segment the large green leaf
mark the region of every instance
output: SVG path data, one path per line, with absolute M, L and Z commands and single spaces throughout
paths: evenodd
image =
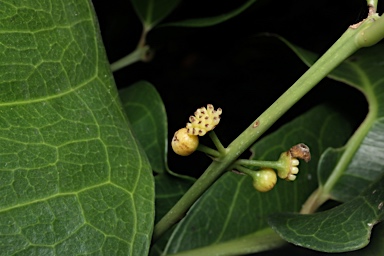
M 296 144 L 303 142 L 310 147 L 312 154 L 312 159 L 308 164 L 302 163 L 296 182 L 288 182 L 280 179 L 275 188 L 267 193 L 258 192 L 252 187 L 252 178 L 232 173 L 226 173 L 214 184 L 190 210 L 185 218 L 176 228 L 168 245 L 167 253 L 171 253 L 188 250 L 199 247 L 213 245 L 258 232 L 263 233 L 267 225 L 267 218 L 270 214 L 283 211 L 298 212 L 306 199 L 317 186 L 316 167 L 320 156 L 328 147 L 343 145 L 352 132 L 348 121 L 334 108 L 327 106 L 319 106 L 284 126 L 274 133 L 257 142 L 252 148 L 254 159 L 278 160 L 280 154 Z M 265 250 L 263 236 L 259 236 L 260 240 L 255 239 L 248 253 L 256 251 Z M 239 248 L 238 252 L 244 252 L 245 248 Z M 254 245 L 259 242 L 259 246 Z
M 123 105 L 125 111 L 128 117 L 137 138 L 143 147 L 150 161 L 152 167 L 155 172 L 160 173 L 165 172 L 166 168 L 167 140 L 167 120 L 165 108 L 160 96 L 154 87 L 149 83 L 145 81 L 140 81 L 119 92 Z
M 147 255 L 151 236 L 154 213 L 154 197 L 153 180 L 150 164 L 131 133 L 114 84 L 97 26 L 96 20 L 90 1 L 85 0 L 59 1 L 23 1 L 1 0 L 0 5 L 2 12 L 0 19 L 0 143 L 0 255 L 64 255 L 95 254 L 114 255 L 118 254 L 135 255 Z
M 163 24 L 160 26 L 165 26 L 186 27 L 203 27 L 212 26 L 226 21 L 240 14 L 258 0 L 249 0 L 239 7 L 227 13 L 216 16 L 211 17 L 201 18 L 191 19 L 174 22 Z
M 372 227 L 378 222 L 384 220 L 384 175 L 379 181 L 375 183 L 359 196 L 350 201 L 330 210 L 322 212 L 316 214 L 302 215 L 290 213 L 280 214 L 274 218 L 271 218 L 270 223 L 273 227 L 278 227 L 277 232 L 286 240 L 297 245 L 307 247 L 316 250 L 328 252 L 342 252 L 354 250 L 361 248 L 369 243 Z
M 171 13 L 176 7 L 179 4 L 180 0 L 131 0 L 133 6 L 136 12 L 140 18 L 145 28 L 149 30 Z

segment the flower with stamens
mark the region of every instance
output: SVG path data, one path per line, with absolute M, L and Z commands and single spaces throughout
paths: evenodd
M 295 158 L 291 158 L 291 162 L 290 173 L 289 171 L 287 178 L 286 176 L 286 180 L 293 181 L 296 179 L 296 174 L 298 174 L 299 170 L 297 166 L 299 165 L 299 160 Z
M 196 110 L 193 117 L 191 115 L 189 119 L 190 123 L 187 123 L 186 128 L 181 128 L 175 133 L 171 143 L 174 152 L 182 156 L 187 156 L 193 153 L 197 148 L 199 144 L 198 136 L 203 136 L 209 131 L 213 130 L 217 126 L 220 121 L 220 116 L 222 113 L 222 108 L 215 110 L 212 104 L 208 104 L 206 108 L 202 107 Z
M 194 116 L 190 116 L 189 121 L 190 121 L 186 126 L 188 134 L 192 135 L 196 135 L 203 136 L 209 131 L 213 130 L 218 124 L 220 121 L 220 116 L 222 113 L 222 108 L 217 108 L 219 109 L 215 110 L 212 104 L 208 104 L 206 109 L 204 106 L 200 108 L 195 111 Z
M 309 149 L 309 147 L 302 143 L 301 143 L 294 146 L 289 150 L 285 152 L 284 152 L 280 155 L 279 162 L 281 162 L 281 167 L 277 169 L 278 175 L 280 178 L 285 179 L 289 181 L 294 181 L 299 171 L 298 164 L 299 166 L 299 160 L 297 159 L 302 159 L 306 161 L 307 162 L 309 161 L 311 157 Z

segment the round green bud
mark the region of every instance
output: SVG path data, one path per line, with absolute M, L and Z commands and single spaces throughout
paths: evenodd
M 177 131 L 176 131 L 174 135 L 171 143 L 173 151 L 177 154 L 183 156 L 187 156 L 193 153 L 197 148 L 199 144 L 199 141 L 198 136 L 188 134 L 187 129 L 188 128 L 182 128 Z
M 276 173 L 273 169 L 269 168 L 264 168 L 255 172 L 255 175 L 253 175 L 253 185 L 255 189 L 261 192 L 266 192 L 272 189 L 275 185 L 277 181 L 277 177 Z

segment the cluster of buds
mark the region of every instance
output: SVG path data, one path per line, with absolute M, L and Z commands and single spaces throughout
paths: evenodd
M 283 152 L 280 156 L 279 160 L 282 164 L 282 167 L 277 169 L 278 173 L 278 175 L 281 179 L 285 179 L 289 181 L 294 181 L 299 171 L 298 167 L 299 163 L 298 159 L 302 159 L 306 162 L 310 161 L 311 157 L 309 148 L 306 144 L 301 143 L 291 147 L 289 151 Z
M 294 181 L 299 171 L 298 164 L 299 166 L 299 158 L 307 162 L 311 159 L 310 151 L 308 146 L 302 143 L 301 143 L 294 146 L 289 150 L 281 154 L 278 163 L 279 168 L 276 168 L 278 178 L 284 179 L 288 181 Z M 272 189 L 275 185 L 277 181 L 276 173 L 273 169 L 269 168 L 261 168 L 260 170 L 254 171 L 250 174 L 253 180 L 253 185 L 255 189 L 261 192 L 266 192 Z
M 190 123 L 186 123 L 188 124 L 186 126 L 188 134 L 192 135 L 196 135 L 203 136 L 209 131 L 213 130 L 217 125 L 220 121 L 220 115 L 222 114 L 222 110 L 223 109 L 219 108 L 215 110 L 212 104 L 208 104 L 206 109 L 204 106 L 200 108 L 195 111 L 194 116 L 190 116 L 189 119 Z
M 212 104 L 208 104 L 206 108 L 202 107 L 196 110 L 193 117 L 191 115 L 189 119 L 190 123 L 187 123 L 185 128 L 179 129 L 174 135 L 171 144 L 173 149 L 176 154 L 183 156 L 187 156 L 193 153 L 197 148 L 199 144 L 198 136 L 203 136 L 209 131 L 213 130 L 217 126 L 220 121 L 220 116 L 222 113 L 222 108 L 215 110 Z

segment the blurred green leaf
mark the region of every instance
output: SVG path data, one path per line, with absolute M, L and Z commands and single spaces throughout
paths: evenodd
M 154 188 L 152 172 L 144 152 L 136 142 L 123 112 L 98 30 L 96 18 L 89 0 L 51 1 L 11 1 L 3 0 L 0 5 L 3 11 L 0 20 L 0 238 L 0 255 L 76 255 L 95 254 L 114 255 L 118 254 L 147 255 L 151 237 L 154 214 Z
M 384 189 L 384 175 L 379 181 L 375 183 L 359 196 L 348 202 L 324 212 L 307 215 L 302 215 L 291 213 L 284 213 L 278 214 L 270 219 L 269 223 L 274 227 L 278 227 L 277 232 L 286 240 L 296 245 L 306 247 L 315 250 L 327 252 L 344 252 L 358 249 L 364 247 L 369 243 L 372 227 L 378 222 L 384 220 Z
M 238 15 L 244 11 L 254 3 L 258 0 L 250 0 L 245 3 L 236 9 L 235 9 L 230 12 L 216 16 L 212 17 L 202 18 L 191 19 L 174 22 L 167 23 L 160 25 L 161 27 L 165 26 L 186 27 L 203 27 L 212 26 L 226 21 Z
M 216 244 L 238 238 L 259 231 L 263 233 L 268 225 L 267 218 L 270 214 L 285 211 L 298 212 L 306 199 L 317 186 L 316 168 L 320 155 L 329 147 L 343 145 L 352 132 L 351 126 L 344 116 L 335 109 L 329 106 L 320 106 L 313 109 L 284 126 L 274 133 L 257 142 L 252 148 L 253 159 L 277 160 L 280 154 L 292 146 L 302 142 L 310 147 L 313 159 L 308 163 L 301 163 L 300 171 L 295 182 L 288 182 L 284 180 L 279 180 L 275 188 L 269 192 L 263 193 L 256 191 L 252 185 L 252 180 L 249 176 L 238 175 L 234 173 L 227 173 L 220 178 L 202 197 L 191 209 L 181 223 L 177 226 L 167 247 L 167 253 L 173 253 Z M 259 248 L 253 246 L 248 253 L 265 249 L 262 239 L 253 241 L 255 245 L 259 242 Z M 279 239 L 276 244 L 282 244 Z M 245 249 L 239 248 L 239 252 Z
M 136 12 L 140 18 L 143 24 L 147 31 L 154 27 L 157 24 L 171 13 L 176 7 L 180 2 L 180 0 L 131 0 L 133 6 Z
M 122 103 L 136 137 L 143 147 L 148 157 L 154 171 L 158 173 L 163 173 L 166 169 L 167 139 L 167 119 L 165 107 L 160 96 L 153 85 L 145 81 L 140 81 L 124 89 L 119 92 Z

